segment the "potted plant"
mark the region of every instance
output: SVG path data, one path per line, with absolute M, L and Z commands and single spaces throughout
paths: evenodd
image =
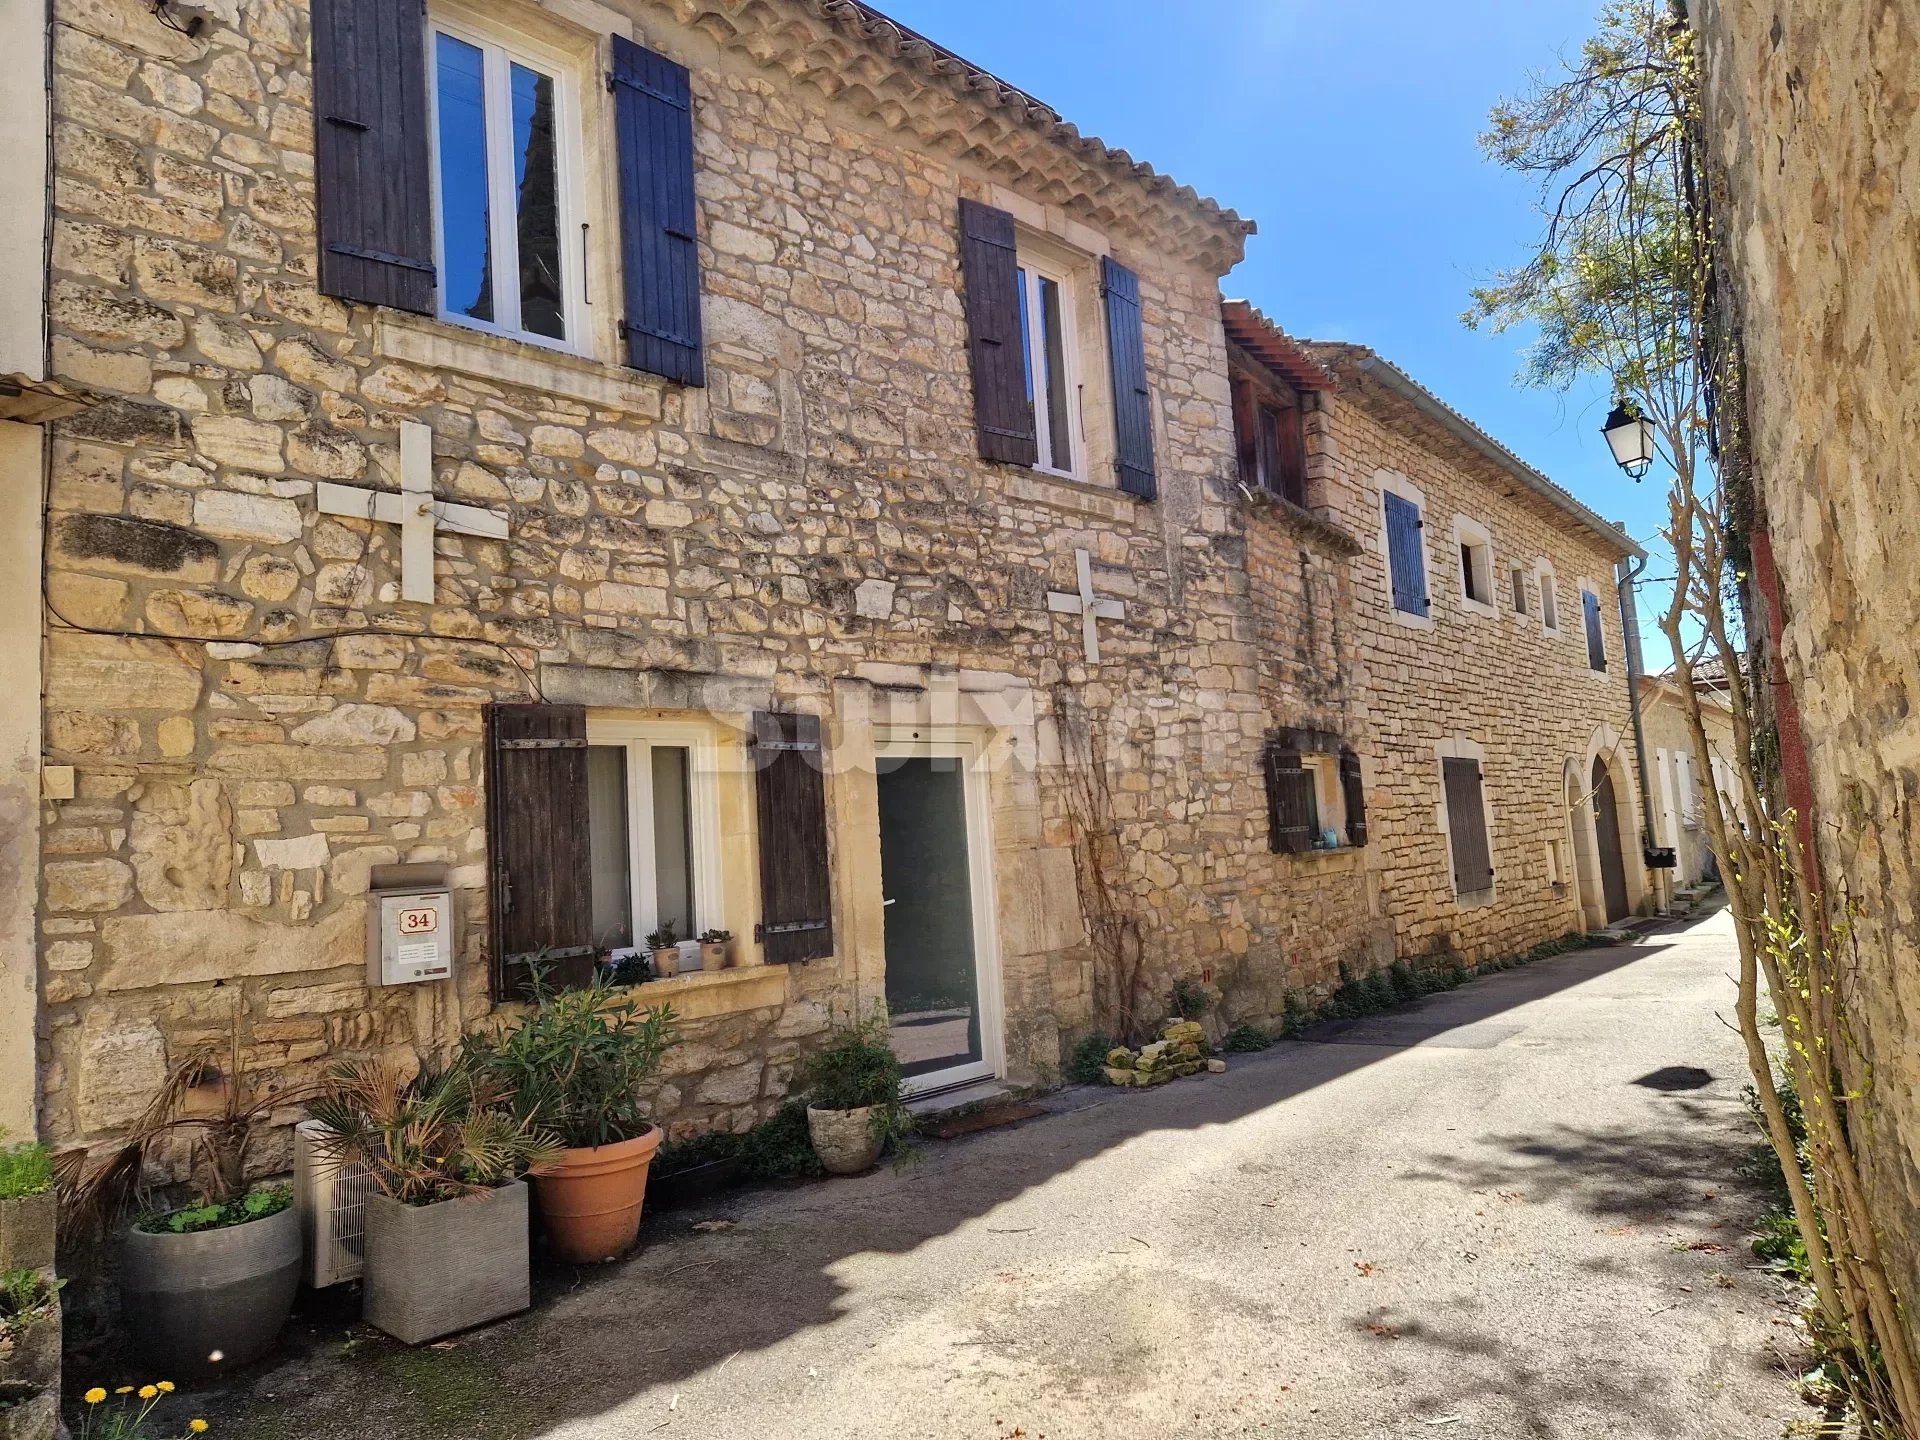
M 832 1174 L 851 1175 L 870 1169 L 890 1140 L 904 1143 L 912 1134 L 914 1120 L 904 1104 L 904 1078 L 900 1061 L 891 1048 L 886 1014 L 878 1005 L 870 1015 L 835 1027 L 825 1047 L 805 1059 L 800 1078 L 808 1099 L 807 1118 L 810 1138 L 823 1166 Z
M 555 991 L 536 979 L 533 1006 L 501 1029 L 470 1041 L 471 1060 L 502 1083 L 515 1114 L 527 1125 L 554 1137 L 561 1150 L 531 1174 L 547 1234 L 555 1255 L 577 1263 L 609 1261 L 631 1248 L 638 1234 L 650 1164 L 663 1136 L 649 1118 L 639 1092 L 677 1036 L 671 1008 L 643 1008 L 602 980 L 581 989 Z
M 676 927 L 670 922 L 665 922 L 656 930 L 647 935 L 646 944 L 651 955 L 655 974 L 663 978 L 673 976 L 678 973 L 680 956 Z
M 197 1048 L 171 1069 L 154 1099 L 131 1125 L 125 1138 L 102 1155 L 71 1151 L 55 1164 L 64 1224 L 72 1231 L 110 1222 L 144 1197 L 142 1178 L 160 1148 L 183 1135 L 189 1137 L 194 1203 L 182 1208 L 144 1208 L 123 1238 L 119 1286 L 129 1334 L 145 1359 L 173 1372 L 243 1365 L 269 1352 L 285 1324 L 297 1287 L 303 1250 L 298 1223 L 287 1188 L 249 1189 L 248 1158 L 253 1132 L 277 1109 L 303 1101 L 314 1092 L 311 1086 L 258 1081 L 244 1071 L 237 1027 L 223 1065 L 217 1047 Z
M 337 1066 L 310 1112 L 329 1132 L 321 1147 L 332 1159 L 366 1165 L 375 1187 L 366 1204 L 364 1319 L 405 1343 L 418 1344 L 525 1309 L 530 1303 L 527 1190 L 520 1176 L 559 1153 L 550 1137 L 510 1111 L 507 1083 L 463 1053 L 444 1069 L 425 1065 L 410 1079 L 386 1061 L 350 1061 Z
M 731 932 L 724 929 L 707 929 L 698 936 L 702 969 L 709 972 L 721 970 L 727 967 L 729 960 L 729 949 L 732 938 Z

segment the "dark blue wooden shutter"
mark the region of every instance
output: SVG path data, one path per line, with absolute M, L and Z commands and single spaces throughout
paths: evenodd
M 1417 615 L 1427 615 L 1430 608 L 1426 585 L 1421 515 L 1418 506 L 1398 495 L 1389 492 L 1384 495 L 1393 604 L 1395 609 Z
M 622 328 L 630 367 L 696 386 L 704 385 L 700 269 L 696 230 L 690 73 L 685 67 L 615 34 L 609 83 L 615 97 L 625 304 Z
M 430 314 L 436 310 L 427 84 L 425 0 L 314 0 L 312 29 L 319 290 L 336 298 Z
M 1599 597 L 1593 591 L 1583 591 L 1583 607 L 1590 669 L 1604 673 L 1607 666 Z
M 1148 385 L 1138 278 L 1130 269 L 1107 256 L 1102 259 L 1103 292 L 1105 299 L 1108 343 L 1116 429 L 1118 481 L 1122 490 L 1149 501 L 1157 495 L 1150 390 Z
M 984 459 L 1029 467 L 1038 462 L 1035 409 L 1028 385 L 1026 347 L 1022 324 L 1015 223 L 1009 213 L 964 197 L 959 203 L 961 264 L 974 396 L 977 450 Z

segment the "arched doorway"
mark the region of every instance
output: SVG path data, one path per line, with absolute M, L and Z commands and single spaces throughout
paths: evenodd
M 1592 770 L 1592 800 L 1598 857 L 1606 920 L 1610 923 L 1626 918 L 1630 909 L 1622 845 L 1622 832 L 1613 779 L 1604 757 L 1595 757 Z

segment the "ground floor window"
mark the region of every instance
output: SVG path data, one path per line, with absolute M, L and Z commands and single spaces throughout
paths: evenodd
M 695 726 L 603 719 L 588 717 L 587 800 L 594 944 L 616 959 L 659 943 L 695 938 L 703 928 L 717 924 L 720 911 L 717 846 L 718 824 L 711 739 Z
M 1367 835 L 1361 766 L 1356 752 L 1333 735 L 1310 730 L 1280 729 L 1268 737 L 1263 757 L 1270 826 L 1270 850 L 1278 854 L 1365 845 Z

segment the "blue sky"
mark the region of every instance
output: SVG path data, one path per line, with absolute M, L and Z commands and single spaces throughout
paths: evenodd
M 1655 476 L 1637 486 L 1613 467 L 1598 431 L 1608 403 L 1599 386 L 1565 396 L 1516 385 L 1524 334 L 1470 331 L 1459 322 L 1471 286 L 1522 255 L 1539 228 L 1532 188 L 1482 159 L 1475 141 L 1490 106 L 1585 38 L 1599 0 L 1482 0 L 1440 6 L 1429 0 L 1101 0 L 877 0 L 884 11 L 1040 98 L 1080 127 L 1258 221 L 1246 259 L 1224 282 L 1228 295 L 1244 295 L 1297 335 L 1365 343 L 1389 358 L 1607 518 L 1621 520 L 1643 543 L 1660 522 L 1664 488 Z M 1642 601 L 1647 668 L 1665 668 L 1667 647 L 1649 624 Z

